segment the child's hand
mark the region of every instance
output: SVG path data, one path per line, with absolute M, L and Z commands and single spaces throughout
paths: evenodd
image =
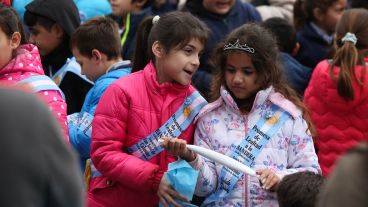
M 186 146 L 186 141 L 181 139 L 175 138 L 162 137 L 160 140 L 161 143 L 164 148 L 169 152 L 175 156 L 178 156 L 183 159 L 187 161 L 187 162 L 191 162 L 195 160 L 196 158 L 196 153 L 193 152 L 189 150 Z
M 170 204 L 174 205 L 176 207 L 183 207 L 177 203 L 174 199 L 179 199 L 185 202 L 191 202 L 182 196 L 172 188 L 172 187 L 165 178 L 165 174 L 161 179 L 157 194 L 160 200 L 165 207 L 169 207 Z
M 263 169 L 261 170 L 257 170 L 256 174 L 260 176 L 259 177 L 261 184 L 263 188 L 270 191 L 274 190 L 277 185 L 280 181 L 280 179 L 275 172 L 269 169 Z

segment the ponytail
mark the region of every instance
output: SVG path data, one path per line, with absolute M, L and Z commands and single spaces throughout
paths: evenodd
M 148 63 L 150 59 L 151 53 L 151 48 L 148 48 L 148 38 L 151 30 L 153 26 L 152 19 L 153 21 L 153 16 L 148 16 L 150 17 L 147 17 L 139 24 L 136 35 L 136 44 L 133 56 L 133 61 L 132 72 L 135 72 L 143 69 Z
M 294 16 L 294 25 L 296 29 L 297 30 L 301 29 L 304 25 L 306 22 L 308 17 L 308 13 L 306 12 L 305 5 L 305 0 L 296 0 L 294 4 L 293 14 Z
M 330 70 L 330 75 L 333 80 L 334 78 L 333 69 L 335 65 L 339 65 L 340 69 L 337 80 L 337 88 L 338 94 L 342 97 L 347 100 L 354 100 L 354 91 L 352 85 L 352 79 L 351 74 L 361 85 L 362 83 L 357 76 L 355 70 L 355 66 L 360 62 L 359 57 L 359 53 L 354 43 L 350 41 L 344 41 L 341 47 L 337 50 L 335 55 L 333 59 L 333 63 Z

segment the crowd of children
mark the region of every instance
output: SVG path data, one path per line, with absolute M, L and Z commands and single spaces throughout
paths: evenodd
M 367 153 L 367 143 L 368 109 L 367 73 L 368 51 L 368 6 L 359 0 L 292 0 L 288 1 L 226 0 L 104 0 L 94 1 L 60 0 L 0 0 L 0 97 L 3 145 L 0 163 L 6 166 L 0 176 L 10 186 L 8 176 L 18 181 L 8 191 L 0 193 L 0 206 L 126 207 L 215 206 L 267 207 L 364 206 L 368 203 L 364 196 L 368 191 L 364 176 Z M 188 143 L 226 155 L 254 170 L 254 174 L 239 171 L 202 154 L 191 150 Z M 188 176 L 196 181 L 195 186 L 185 187 L 185 178 L 172 176 Z M 184 169 L 171 169 L 176 163 L 186 163 Z M 187 169 L 193 170 L 198 176 L 193 176 Z M 14 121 L 19 115 L 21 122 Z

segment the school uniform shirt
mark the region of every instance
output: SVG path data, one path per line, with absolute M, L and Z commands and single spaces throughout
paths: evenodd
M 255 159 L 253 166 L 251 166 L 254 170 L 267 169 L 271 169 L 275 171 L 280 178 L 288 174 L 303 171 L 311 171 L 316 173 L 320 173 L 317 156 L 314 149 L 312 137 L 307 132 L 307 123 L 302 117 L 301 111 L 292 103 L 283 97 L 281 94 L 274 91 L 273 87 L 270 87 L 257 93 L 253 106 L 249 114 L 245 115 L 241 114 L 235 102 L 227 90 L 223 86 L 221 92 L 221 96 L 214 102 L 207 105 L 200 113 L 195 133 L 195 145 L 207 148 L 229 156 L 232 155 L 230 149 L 239 144 L 247 135 L 250 127 L 254 126 L 257 121 L 269 111 L 269 107 L 274 104 L 280 107 L 292 116 L 277 130 Z M 261 188 L 258 178 L 244 174 L 236 183 L 234 188 L 227 197 L 217 200 L 209 206 L 238 206 L 244 207 L 248 206 L 255 207 L 259 206 L 278 207 L 276 193 L 267 191 Z M 190 163 L 199 173 L 195 194 L 202 197 L 207 197 L 216 190 L 219 175 L 221 171 L 222 165 L 214 162 L 198 155 L 196 160 Z
M 358 77 L 365 85 L 361 86 L 352 76 L 352 86 L 354 93 L 354 100 L 347 101 L 337 94 L 337 81 L 331 79 L 330 74 L 331 65 L 325 60 L 318 64 L 313 73 L 309 84 L 305 92 L 304 101 L 310 112 L 312 120 L 315 126 L 317 133 L 315 139 L 315 143 L 318 154 L 319 160 L 324 176 L 328 176 L 333 170 L 335 163 L 345 152 L 353 147 L 358 143 L 364 140 L 368 140 L 368 89 L 366 85 L 368 82 L 368 77 L 362 66 L 356 66 L 355 71 Z M 338 77 L 339 67 L 335 66 L 333 70 L 334 77 Z M 364 60 L 368 63 L 368 57 Z
M 158 205 L 159 201 L 157 194 L 158 187 L 164 173 L 167 169 L 169 163 L 175 161 L 175 158 L 164 151 L 150 159 L 146 161 L 132 155 L 126 153 L 128 148 L 134 145 L 162 126 L 179 108 L 183 103 L 186 97 L 192 94 L 196 90 L 190 85 L 181 85 L 173 83 L 158 84 L 156 70 L 151 62 L 142 70 L 123 77 L 111 84 L 102 96 L 97 106 L 92 126 L 91 160 L 96 168 L 102 175 L 92 178 L 88 192 L 88 197 L 89 207 L 107 206 L 112 207 L 154 207 Z M 178 137 L 185 140 L 189 143 L 193 142 L 194 126 L 192 122 L 187 129 Z
M 19 81 L 26 79 L 32 76 L 44 75 L 41 62 L 39 53 L 37 47 L 31 44 L 24 44 L 19 47 L 16 51 L 16 55 L 4 68 L 0 70 L 0 82 L 6 85 L 13 85 L 18 84 Z M 67 122 L 67 105 L 60 92 L 53 90 L 43 90 L 36 93 L 47 104 L 57 120 L 58 120 L 60 127 L 63 131 L 64 137 L 67 142 L 69 142 L 69 132 Z

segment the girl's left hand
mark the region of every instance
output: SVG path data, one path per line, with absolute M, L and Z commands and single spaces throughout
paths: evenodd
M 170 204 L 175 206 L 176 207 L 182 207 L 181 205 L 176 202 L 175 203 L 175 199 L 179 199 L 185 202 L 191 202 L 182 196 L 176 191 L 175 191 L 165 178 L 165 175 L 164 175 L 161 180 L 158 190 L 157 194 L 160 200 L 165 207 L 169 207 L 170 205 Z
M 272 191 L 276 189 L 275 188 L 280 181 L 281 180 L 275 172 L 269 169 L 263 169 L 261 170 L 257 170 L 256 174 L 260 176 L 259 177 L 262 187 L 263 188 L 266 190 Z
M 169 152 L 173 155 L 176 156 L 178 156 L 183 159 L 187 161 L 187 162 L 191 162 L 196 159 L 196 154 L 188 149 L 186 146 L 187 145 L 186 141 L 181 139 L 175 138 L 161 137 L 163 138 L 160 138 L 161 145 Z

